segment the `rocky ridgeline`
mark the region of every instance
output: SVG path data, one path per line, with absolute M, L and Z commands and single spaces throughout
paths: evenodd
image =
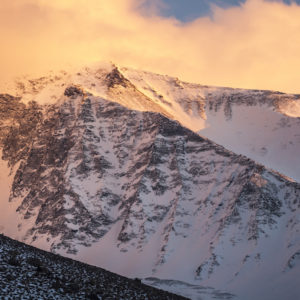
M 276 111 L 284 113 L 282 109 L 283 106 L 290 102 L 300 100 L 300 95 L 294 95 L 271 91 L 263 90 L 250 90 L 246 93 L 237 89 L 232 89 L 226 88 L 223 93 L 221 93 L 217 96 L 213 93 L 208 93 L 206 100 L 208 110 L 212 111 L 217 112 L 222 108 L 227 119 L 231 121 L 233 108 L 236 106 L 248 106 L 252 107 L 257 106 L 261 106 L 265 105 Z M 286 118 L 287 120 L 290 118 Z

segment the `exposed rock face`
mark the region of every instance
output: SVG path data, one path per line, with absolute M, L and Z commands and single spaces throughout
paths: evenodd
M 105 79 L 107 83 L 108 88 L 112 88 L 119 85 L 125 88 L 131 85 L 129 80 L 126 79 L 120 72 L 116 66 L 111 72 L 106 75 Z
M 152 276 L 199 282 L 223 288 L 231 288 L 237 281 L 246 281 L 247 270 L 259 274 L 262 267 L 266 268 L 268 274 L 257 275 L 258 281 L 267 280 L 275 274 L 289 278 L 299 271 L 300 185 L 290 181 L 243 156 L 235 154 L 187 129 L 159 113 L 135 111 L 97 96 L 78 85 L 66 85 L 56 104 L 42 106 L 33 101 L 25 105 L 18 98 L 0 94 L 0 142 L 3 160 L 9 163 L 13 178 L 9 201 L 18 204 L 16 215 L 24 217 L 17 230 L 25 230 L 22 238 L 27 242 L 57 252 L 70 255 L 93 264 L 101 265 L 128 276 Z M 117 69 L 105 76 L 110 95 L 117 94 L 117 86 L 122 94 L 127 88 L 136 98 L 140 94 Z M 281 262 L 275 268 L 271 262 L 274 246 L 283 240 L 274 258 Z M 144 95 L 141 102 L 151 101 Z M 230 105 L 226 116 L 230 118 Z
M 277 92 L 254 90 L 249 91 L 249 93 L 245 93 L 245 91 L 241 91 L 233 89 L 227 89 L 217 97 L 212 93 L 207 94 L 207 103 L 210 110 L 217 112 L 223 108 L 224 114 L 229 121 L 232 117 L 232 111 L 234 106 L 261 106 L 265 105 L 280 112 L 285 103 L 292 101 L 297 101 L 300 97 L 299 95 L 287 95 L 283 93 Z
M 66 96 L 76 98 L 79 94 L 79 96 L 84 94 L 83 93 L 83 92 L 79 87 L 75 86 L 71 86 L 67 88 L 66 87 L 64 94 Z
M 138 90 L 166 109 L 171 117 L 190 129 L 236 153 L 244 155 L 295 180 L 300 183 L 300 169 L 296 166 L 300 165 L 300 135 L 300 99 L 299 95 L 286 94 L 273 91 L 253 90 L 213 87 L 182 82 L 175 78 L 141 71 L 122 68 L 123 75 L 134 84 Z
M 52 103 L 58 100 L 63 93 L 74 93 L 72 89 L 76 88 L 78 94 L 89 93 L 120 104 L 130 109 L 144 111 L 158 112 L 171 119 L 179 121 L 181 125 L 186 127 L 238 154 L 244 155 L 295 180 L 300 183 L 300 171 L 297 167 L 300 163 L 300 134 L 300 99 L 299 95 L 286 94 L 273 91 L 237 89 L 207 86 L 183 82 L 177 78 L 124 68 L 119 68 L 111 63 L 83 69 L 76 73 L 61 72 L 32 80 L 19 80 L 15 88 L 11 90 L 11 94 L 20 96 L 24 102 L 35 100 L 40 103 Z M 77 97 L 75 92 L 71 97 Z M 65 88 L 72 86 L 70 90 Z

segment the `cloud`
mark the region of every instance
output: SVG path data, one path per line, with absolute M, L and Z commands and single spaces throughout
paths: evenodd
M 0 80 L 22 73 L 34 73 L 57 68 L 64 68 L 66 64 L 82 65 L 96 61 L 111 60 L 118 64 L 176 76 L 184 80 L 206 84 L 250 88 L 269 89 L 300 93 L 299 77 L 300 73 L 300 7 L 295 4 L 288 5 L 278 1 L 248 0 L 240 6 L 228 8 L 212 7 L 213 17 L 202 17 L 189 23 L 182 23 L 174 18 L 165 18 L 159 15 L 158 11 L 162 2 L 155 0 L 150 8 L 143 0 L 32 0 L 1 0 L 0 17 L 1 54 L 0 59 Z

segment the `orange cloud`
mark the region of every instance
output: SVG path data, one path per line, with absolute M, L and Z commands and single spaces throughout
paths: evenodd
M 184 80 L 206 84 L 250 88 L 269 89 L 300 93 L 299 77 L 300 73 L 300 7 L 295 4 L 287 5 L 281 2 L 269 2 L 261 0 L 248 0 L 243 6 L 225 9 L 213 7 L 213 18 L 203 17 L 189 23 L 182 23 L 175 19 L 161 17 L 156 14 L 159 1 L 147 12 L 141 10 L 144 0 L 20 0 L 16 1 L 1 0 L 0 17 L 1 54 L 0 59 L 0 80 L 5 80 L 8 76 L 24 73 L 43 72 L 50 69 L 63 68 L 68 64 L 82 65 L 96 61 L 111 60 L 119 64 L 180 77 Z

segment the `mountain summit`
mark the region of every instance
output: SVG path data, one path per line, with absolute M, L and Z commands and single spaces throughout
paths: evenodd
M 183 82 L 176 78 L 126 68 L 122 68 L 110 63 L 103 63 L 94 66 L 66 72 L 51 73 L 44 77 L 33 79 L 20 78 L 9 90 L 12 95 L 22 97 L 23 102 L 35 100 L 39 103 L 54 103 L 59 101 L 67 85 L 76 85 L 82 88 L 85 92 L 119 104 L 133 110 L 157 112 L 171 119 L 179 121 L 181 125 L 213 141 L 238 154 L 244 155 L 300 183 L 300 171 L 298 167 L 300 160 L 298 153 L 300 153 L 300 96 L 271 91 L 253 90 L 213 87 Z
M 0 94 L 0 144 L 2 156 L 0 163 L 1 211 L 0 225 L 2 233 L 32 245 L 102 267 L 129 277 L 141 277 L 148 283 L 192 297 L 232 297 L 236 295 L 242 299 L 294 299 L 299 292 L 298 283 L 300 250 L 299 235 L 300 184 L 250 159 L 261 158 L 258 162 L 270 162 L 269 166 L 297 179 L 296 152 L 300 144 L 295 137 L 300 123 L 297 116 L 298 96 L 265 91 L 251 91 L 209 87 L 181 82 L 175 78 L 126 69 L 107 64 L 71 73 L 64 72 L 33 80 L 20 80 L 11 94 Z M 278 147 L 283 140 L 295 142 L 286 147 Z M 263 144 L 266 151 L 251 151 Z M 276 153 L 281 153 L 280 163 L 274 159 Z M 262 140 L 264 129 L 267 136 Z M 256 130 L 258 138 L 252 136 Z

